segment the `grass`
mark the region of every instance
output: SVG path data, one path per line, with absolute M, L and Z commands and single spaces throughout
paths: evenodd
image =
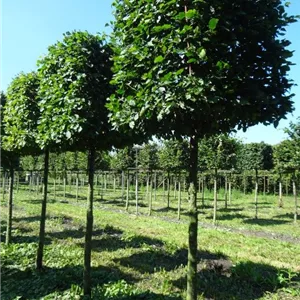
M 293 204 L 291 198 L 287 198 L 282 209 L 277 208 L 277 199 L 271 196 L 260 197 L 259 220 L 253 219 L 254 209 L 252 196 L 233 195 L 232 203 L 226 211 L 221 200 L 219 204 L 218 219 L 218 228 L 211 227 L 211 195 L 207 193 L 204 210 L 200 209 L 198 282 L 199 286 L 199 299 L 300 299 L 300 265 L 300 244 L 297 239 L 300 235 L 299 227 L 292 222 Z M 135 215 L 133 192 L 129 212 L 125 212 L 125 205 L 120 199 L 120 191 L 106 191 L 102 201 L 96 190 L 95 197 L 93 250 L 92 257 L 93 299 L 184 299 L 186 282 L 187 237 L 186 194 L 183 194 L 181 220 L 177 221 L 177 199 L 171 198 L 171 209 L 166 209 L 166 203 L 161 190 L 153 206 L 152 216 L 148 216 L 148 204 L 146 199 L 140 199 L 139 216 Z M 85 217 L 85 188 L 80 189 L 80 199 L 77 203 L 74 197 L 76 191 L 68 189 L 69 196 L 64 200 L 61 189 L 58 193 L 56 199 L 50 194 L 47 208 L 46 239 L 44 258 L 45 270 L 41 273 L 37 273 L 34 268 L 38 237 L 41 195 L 26 191 L 22 188 L 16 193 L 14 201 L 13 240 L 11 245 L 7 246 L 1 243 L 1 269 L 2 276 L 1 299 L 80 299 L 82 292 L 83 252 Z M 1 218 L 1 239 L 5 236 L 5 218 Z M 1 201 L 2 217 L 6 212 L 6 203 Z

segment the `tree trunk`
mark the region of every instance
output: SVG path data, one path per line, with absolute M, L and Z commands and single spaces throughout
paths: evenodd
M 4 171 L 3 173 L 2 188 L 2 196 L 3 202 L 5 200 L 5 196 L 6 182 L 6 175 Z
M 259 218 L 258 217 L 258 171 L 259 170 L 255 169 L 255 219 Z
M 188 255 L 187 278 L 187 300 L 197 300 L 197 246 L 198 224 L 197 199 L 197 189 L 196 191 L 197 183 L 197 175 L 198 153 L 198 140 L 196 136 L 192 136 L 190 139 L 190 154 L 189 177 L 189 208 L 188 212 L 189 216 L 189 224 L 188 233 L 189 237 L 188 242 Z
M 178 220 L 180 220 L 181 212 L 181 184 L 180 179 L 179 177 L 178 186 Z
M 121 186 L 122 194 L 121 199 L 122 197 L 122 203 L 124 200 L 124 172 L 122 169 L 121 178 Z
M 217 215 L 217 169 L 215 169 L 214 180 L 214 201 L 213 218 L 213 225 L 216 225 Z
M 64 195 L 63 197 L 65 202 L 66 198 L 66 174 L 64 174 L 63 182 L 64 194 Z
M 136 177 L 135 190 L 136 210 L 136 215 L 138 215 L 138 172 L 136 169 Z
M 49 160 L 49 150 L 45 150 L 44 163 L 44 192 L 42 205 L 41 212 L 40 226 L 39 235 L 39 240 L 37 254 L 36 263 L 36 267 L 38 271 L 42 270 L 43 264 L 43 253 L 45 236 L 45 232 L 46 212 L 47 199 L 48 181 Z
M 95 154 L 96 152 L 94 148 L 89 149 L 88 166 L 88 197 L 87 201 L 86 224 L 85 240 L 84 251 L 84 270 L 83 279 L 84 295 L 91 296 L 91 257 L 92 243 L 93 221 L 93 195 L 94 189 L 93 191 L 94 179 L 94 172 Z
M 79 174 L 77 170 L 76 175 L 76 202 L 78 202 L 78 198 L 79 186 Z
M 263 181 L 263 193 L 265 197 L 266 191 L 266 176 L 262 177 L 264 178 Z
M 168 188 L 167 193 L 167 208 L 170 208 L 170 174 L 168 171 L 167 182 L 167 190 Z
M 225 209 L 227 209 L 227 205 L 228 195 L 228 183 L 227 176 L 225 176 Z
M 126 211 L 128 211 L 129 205 L 129 184 L 130 186 L 129 177 L 129 171 L 127 170 L 126 186 L 126 209 L 125 207 Z
M 152 211 L 152 201 L 153 187 L 153 183 L 152 172 L 150 175 L 150 190 L 149 205 L 149 216 L 151 215 Z
M 12 224 L 12 215 L 13 197 L 13 193 L 14 175 L 14 170 L 11 166 L 10 170 L 9 183 L 9 190 L 8 209 L 7 221 L 6 240 L 6 245 L 10 244 L 11 240 Z
M 231 205 L 232 193 L 232 189 L 231 185 L 232 185 L 231 181 L 231 177 L 229 180 L 228 187 L 228 199 L 229 205 Z
M 56 169 L 54 172 L 54 200 L 56 200 Z
M 293 193 L 295 206 L 294 217 L 294 222 L 296 225 L 297 221 L 297 219 L 298 211 L 297 213 L 298 206 L 296 186 L 296 180 L 294 177 L 293 182 Z
M 283 206 L 282 191 L 282 177 L 280 173 L 279 184 L 279 200 L 278 205 L 281 209 Z
M 16 172 L 17 176 L 17 189 L 16 190 L 18 194 L 19 188 L 19 182 L 20 180 L 19 171 Z
M 204 203 L 205 197 L 205 193 L 204 195 L 205 191 L 204 192 L 205 187 L 204 183 L 205 181 L 205 177 L 202 177 L 202 198 L 201 196 L 202 200 L 202 207 L 204 210 L 205 206 L 205 201 Z

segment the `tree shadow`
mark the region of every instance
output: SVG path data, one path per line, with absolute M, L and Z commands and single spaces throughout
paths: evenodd
M 291 221 L 283 220 L 266 219 L 262 219 L 258 218 L 259 219 L 249 219 L 243 220 L 243 223 L 252 225 L 269 226 L 276 225 L 280 225 L 285 224 L 290 222 Z
M 60 268 L 53 268 L 45 267 L 42 272 L 38 272 L 31 268 L 27 268 L 26 270 L 21 270 L 14 268 L 2 267 L 1 271 L 3 276 L 2 278 L 1 299 L 4 300 L 14 299 L 17 297 L 24 299 L 39 299 L 54 292 L 62 292 L 68 289 L 73 285 L 82 285 L 83 271 L 83 266 L 74 265 L 76 266 L 71 265 Z M 135 282 L 138 280 L 131 275 L 123 272 L 117 268 L 113 267 L 100 266 L 98 267 L 92 267 L 91 272 L 92 282 L 92 286 L 100 285 L 121 280 L 122 279 L 131 282 Z
M 125 207 L 125 200 L 122 201 L 121 199 L 119 200 L 107 200 L 103 199 L 103 201 L 101 198 L 97 198 L 96 200 L 95 198 L 95 202 L 99 202 L 97 203 L 106 205 L 107 204 L 121 207 Z
M 187 263 L 188 250 L 184 249 L 178 249 L 175 253 L 171 254 L 160 248 L 152 249 L 145 252 L 136 253 L 128 257 L 113 260 L 126 267 L 130 267 L 135 269 L 141 273 L 155 273 L 158 269 L 163 269 L 166 271 L 170 271 L 182 265 L 185 266 Z M 213 254 L 209 252 L 203 251 L 198 251 L 197 255 L 199 261 L 217 260 L 221 259 L 225 260 L 227 258 L 223 255 L 219 254 Z
M 66 198 L 75 199 L 76 199 L 76 195 L 70 193 L 66 193 Z M 85 200 L 88 198 L 86 197 L 85 197 L 78 195 L 78 200 Z M 62 195 L 63 197 L 63 194 Z
M 274 216 L 274 218 L 282 219 L 284 218 L 292 220 L 290 221 L 294 220 L 294 213 L 285 213 L 287 214 L 283 214 Z
M 52 238 L 59 239 L 61 239 L 71 238 L 78 239 L 83 238 L 85 235 L 85 228 L 83 227 L 78 227 L 80 228 L 74 230 L 64 229 L 63 231 L 46 233 L 48 234 L 46 235 Z M 106 226 L 106 227 L 102 229 L 98 228 L 93 230 L 93 239 L 94 239 L 100 236 L 101 238 L 104 234 L 105 235 L 117 236 L 122 235 L 123 232 L 110 226 Z
M 41 205 L 43 201 L 43 199 L 33 199 L 29 200 L 21 200 L 27 203 L 34 204 L 39 204 Z M 50 196 L 47 200 L 47 204 L 52 203 L 56 203 L 60 201 L 52 199 L 51 200 Z
M 178 211 L 178 206 L 177 208 L 171 207 L 163 207 L 165 208 L 151 209 L 155 212 L 167 212 L 171 211 L 176 212 Z M 186 210 L 181 208 L 182 213 L 184 210 Z
M 275 292 L 280 288 L 281 288 L 288 284 L 283 282 L 278 274 L 280 270 L 269 265 L 250 262 L 243 262 L 231 267 L 221 264 L 202 264 L 198 270 L 198 293 L 205 297 L 205 299 L 217 299 L 221 300 L 226 299 L 254 300 L 263 297 L 266 292 Z M 174 285 L 181 289 L 185 288 L 186 284 L 186 277 L 181 277 L 180 279 L 173 282 Z M 299 278 L 295 278 L 295 283 L 299 284 Z M 287 277 L 287 275 L 282 274 Z
M 230 206 L 227 208 L 221 208 L 217 210 L 220 212 L 239 212 L 244 210 L 244 208 L 233 208 Z
M 248 218 L 248 216 L 243 214 L 237 213 L 233 213 L 235 214 L 222 214 L 217 216 L 217 220 L 221 221 L 224 220 L 229 220 L 240 219 L 244 219 Z M 206 219 L 211 219 L 211 217 L 206 217 Z
M 28 217 L 19 217 L 13 218 L 13 221 L 18 223 L 19 222 L 39 222 L 40 220 L 40 216 L 30 216 Z

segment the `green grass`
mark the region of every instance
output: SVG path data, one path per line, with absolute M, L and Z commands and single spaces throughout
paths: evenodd
M 259 220 L 253 220 L 254 208 L 252 196 L 244 196 L 234 193 L 232 203 L 227 210 L 223 210 L 223 201 L 219 203 L 218 222 L 219 228 L 208 228 L 211 223 L 211 195 L 207 194 L 206 208 L 199 213 L 199 220 L 204 223 L 199 228 L 199 262 L 198 267 L 199 299 L 300 299 L 299 285 L 300 275 L 300 245 L 296 238 L 300 236 L 299 225 L 294 225 L 292 221 L 293 204 L 291 198 L 285 199 L 284 208 L 277 208 L 277 199 L 271 196 L 260 197 Z M 171 209 L 165 210 L 166 204 L 162 191 L 153 206 L 152 216 L 148 217 L 147 199 L 140 199 L 139 216 L 135 216 L 135 204 L 132 196 L 129 213 L 125 212 L 125 205 L 120 199 L 120 191 L 105 193 L 102 201 L 96 192 L 92 261 L 93 299 L 184 299 L 186 282 L 187 238 L 186 194 L 183 194 L 181 220 L 177 222 L 177 199 L 171 198 Z M 60 189 L 55 201 L 50 193 L 47 209 L 46 234 L 46 242 L 44 258 L 45 269 L 41 274 L 35 271 L 34 266 L 38 237 L 41 196 L 20 189 L 14 198 L 13 242 L 8 246 L 1 244 L 1 258 L 2 276 L 1 299 L 79 299 L 82 293 L 83 251 L 85 220 L 85 201 L 86 191 L 83 187 L 80 192 L 80 200 L 76 203 L 74 190 L 68 192 L 69 196 L 65 200 Z M 5 225 L 6 203 L 2 201 L 1 239 L 5 236 Z M 261 236 L 251 236 L 253 232 L 267 233 Z M 284 241 L 285 237 L 294 237 L 288 241 Z M 241 231 L 232 231 L 229 227 Z

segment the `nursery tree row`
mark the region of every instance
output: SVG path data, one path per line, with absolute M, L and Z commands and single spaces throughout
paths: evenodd
M 235 146 L 227 138 L 220 138 L 220 134 L 228 134 L 237 128 L 245 130 L 250 126 L 260 123 L 277 126 L 279 121 L 293 110 L 291 88 L 293 84 L 288 75 L 292 53 L 288 48 L 290 42 L 282 37 L 288 24 L 296 21 L 296 17 L 287 15 L 281 0 L 254 1 L 250 0 L 182 1 L 130 1 L 114 0 L 115 17 L 110 43 L 102 36 L 77 31 L 65 33 L 63 40 L 48 48 L 48 53 L 38 63 L 38 70 L 27 74 L 21 73 L 14 78 L 7 91 L 2 120 L 4 131 L 1 136 L 3 148 L 17 156 L 43 154 L 43 174 L 44 194 L 42 203 L 40 229 L 36 266 L 39 271 L 43 266 L 43 252 L 45 232 L 49 162 L 49 153 L 86 152 L 89 190 L 88 194 L 84 258 L 84 295 L 91 295 L 91 248 L 93 221 L 93 188 L 96 157 L 104 151 L 126 147 L 124 162 L 113 161 L 122 168 L 133 163 L 129 146 L 141 144 L 153 136 L 170 140 L 169 149 L 156 154 L 155 145 L 147 144 L 142 152 L 135 146 L 135 167 L 155 168 L 156 158 L 161 160 L 162 166 L 168 173 L 177 168 L 186 168 L 188 172 L 189 210 L 187 286 L 187 299 L 197 299 L 197 240 L 198 232 L 197 189 L 198 169 L 214 169 L 216 181 L 218 168 L 233 168 L 236 160 L 235 156 L 230 154 Z M 257 153 L 248 155 L 252 162 L 250 168 L 261 169 L 264 162 Z M 293 124 L 288 132 L 294 147 L 294 141 L 299 135 L 299 125 Z M 284 168 L 295 169 L 294 157 L 291 164 L 283 163 Z M 181 143 L 186 140 L 177 151 L 172 143 Z M 179 158 L 176 163 L 169 163 L 175 158 Z

